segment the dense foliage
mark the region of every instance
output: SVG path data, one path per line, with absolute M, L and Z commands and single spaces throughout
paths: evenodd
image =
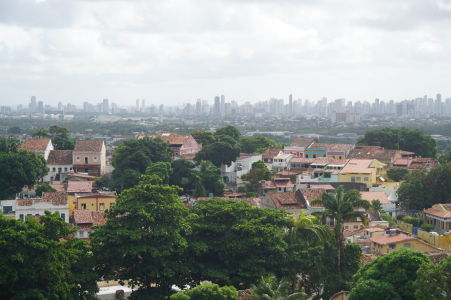
M 252 191 L 256 191 L 258 186 L 259 181 L 264 180 L 269 180 L 271 175 L 271 172 L 263 161 L 258 161 L 253 163 L 251 169 L 249 173 L 242 176 L 242 179 L 249 182 L 249 189 Z
M 170 296 L 169 300 L 213 300 L 236 300 L 238 297 L 238 293 L 236 289 L 232 286 L 228 286 L 220 287 L 219 285 L 211 283 L 204 283 L 191 289 L 185 290 L 177 293 Z
M 41 197 L 43 192 L 56 192 L 56 191 L 53 187 L 48 184 L 39 184 L 35 189 L 36 195 L 40 197 L 40 195 Z
M 370 262 L 365 265 L 356 273 L 355 278 L 356 282 L 350 293 L 349 300 L 360 300 L 398 299 L 403 300 L 414 299 L 414 283 L 417 277 L 417 270 L 423 265 L 427 264 L 431 261 L 425 254 L 407 249 L 401 249 L 380 257 L 375 260 Z
M 404 208 L 411 209 L 420 210 L 431 207 L 433 205 L 439 203 L 451 203 L 451 187 L 450 183 L 451 173 L 451 163 L 440 165 L 438 165 L 432 168 L 430 172 L 422 171 L 418 171 L 414 172 L 408 176 L 406 181 L 401 184 L 398 190 L 399 201 Z
M 439 263 L 434 265 L 434 263 L 424 264 L 419 268 L 417 272 L 417 276 L 416 280 L 414 284 L 415 290 L 415 297 L 419 300 L 427 300 L 431 299 L 438 300 L 446 300 L 451 298 L 451 257 L 448 257 Z
M 380 146 L 389 149 L 397 149 L 414 152 L 418 155 L 424 157 L 436 157 L 436 142 L 430 135 L 424 134 L 421 130 L 415 129 L 399 128 L 401 129 L 391 128 L 382 128 L 384 129 L 379 129 L 367 131 L 363 137 L 358 140 L 358 143 L 362 145 L 367 145 Z
M 48 172 L 44 158 L 36 153 L 24 150 L 18 150 L 17 146 L 18 144 L 15 140 L 7 138 L 8 139 L 0 139 L 0 199 L 5 199 L 12 196 L 16 193 L 20 192 L 25 185 L 31 187 L 45 176 Z
M 88 244 L 82 240 L 71 237 L 72 229 L 61 219 L 57 213 L 51 214 L 47 212 L 45 216 L 41 216 L 39 221 L 33 218 L 28 218 L 26 222 L 0 216 L 0 250 L 2 254 L 0 258 L 0 299 L 94 299 L 93 295 L 97 290 L 97 274 L 93 272 L 93 258 Z
M 215 142 L 202 148 L 202 150 L 196 154 L 196 161 L 207 160 L 211 161 L 215 166 L 220 167 L 222 164 L 229 165 L 239 156 L 240 150 L 238 146 L 225 142 Z
M 278 143 L 271 139 L 263 136 L 257 136 L 255 137 L 244 137 L 240 139 L 240 144 L 241 152 L 246 153 L 262 153 L 269 148 L 274 148 L 278 147 Z
M 393 181 L 398 182 L 407 178 L 409 173 L 407 169 L 403 168 L 394 167 L 387 170 L 387 175 L 389 179 Z

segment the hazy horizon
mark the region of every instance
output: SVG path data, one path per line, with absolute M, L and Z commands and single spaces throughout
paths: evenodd
M 228 100 L 256 102 L 274 97 L 287 99 L 290 92 L 294 99 L 346 98 L 351 101 L 393 100 L 397 101 L 441 93 L 444 99 L 451 96 L 451 0 L 409 0 L 356 1 L 308 0 L 304 1 L 286 0 L 219 0 L 151 1 L 1 0 L 0 8 L 0 103 L 4 105 L 26 104 L 32 95 L 49 104 L 61 102 L 81 105 L 83 101 L 97 102 L 104 98 L 123 106 L 132 105 L 136 99 L 146 99 L 146 105 L 165 103 L 171 105 L 194 101 L 199 98 L 212 102 L 215 95 L 224 94 Z

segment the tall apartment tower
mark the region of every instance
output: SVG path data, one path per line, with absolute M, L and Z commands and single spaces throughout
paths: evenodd
M 293 95 L 291 94 L 290 93 L 289 98 L 288 111 L 289 115 L 292 115 L 293 113 Z
M 213 112 L 215 115 L 219 115 L 220 113 L 220 98 L 219 96 L 215 96 L 214 101 Z

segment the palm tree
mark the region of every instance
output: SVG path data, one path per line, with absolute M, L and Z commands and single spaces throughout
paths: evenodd
M 290 287 L 291 283 L 287 280 L 283 279 L 279 281 L 274 275 L 270 275 L 265 277 L 262 277 L 258 284 L 251 287 L 253 299 L 256 300 L 303 300 L 308 299 L 306 295 L 299 286 L 296 287 L 296 291 L 292 293 Z
M 352 220 L 358 217 L 362 219 L 364 218 L 363 214 L 355 209 L 361 207 L 368 208 L 369 204 L 366 200 L 362 200 L 360 194 L 357 190 L 350 190 L 345 193 L 342 185 L 336 189 L 336 194 L 328 193 L 324 193 L 319 199 L 312 201 L 312 204 L 318 204 L 323 206 L 325 210 L 322 215 L 331 219 L 334 220 L 334 227 L 335 239 L 338 251 L 337 270 L 340 274 L 342 271 L 344 256 L 344 247 L 343 224 L 345 221 Z
M 370 205 L 371 210 L 376 211 L 380 213 L 384 210 L 383 209 L 381 202 L 378 200 L 372 200 L 371 203 L 371 207 Z

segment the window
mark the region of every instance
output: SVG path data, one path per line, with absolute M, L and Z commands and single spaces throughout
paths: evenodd
M 81 205 L 81 209 L 86 209 L 86 203 L 82 203 Z
M 360 227 L 358 225 L 354 225 L 353 227 L 354 229 L 358 229 Z
M 88 157 L 85 157 L 84 159 L 84 163 L 87 164 L 88 164 Z
M 356 181 L 356 177 L 352 176 L 351 178 L 351 182 L 355 182 Z
M 411 244 L 410 243 L 406 243 L 402 246 L 405 248 L 411 248 Z
M 52 169 L 53 172 L 56 172 L 56 168 L 54 166 Z
M 342 159 L 342 156 L 339 156 L 339 159 Z
M 96 157 L 95 156 L 93 160 L 97 162 L 98 158 Z
M 65 220 L 65 214 L 63 213 L 61 213 L 61 218 L 64 222 Z
M 35 216 L 41 216 L 39 214 L 35 214 Z
M 67 166 L 66 168 L 65 166 L 64 171 L 67 172 L 68 170 Z
M 364 181 L 367 182 L 369 181 L 369 178 L 368 177 L 364 177 Z
M 20 213 L 19 218 L 21 221 L 24 221 L 24 216 L 25 215 L 21 214 Z
M 12 206 L 3 206 L 3 214 L 7 214 L 11 212 L 12 212 Z
M 389 244 L 388 246 L 390 250 L 396 249 L 396 244 Z
M 61 173 L 62 172 L 62 168 L 60 166 L 58 169 L 58 173 Z
M 76 159 L 76 161 L 80 161 L 80 157 L 77 156 Z
M 356 177 L 356 181 L 361 181 L 361 177 Z
M 103 203 L 99 203 L 99 210 L 101 211 L 105 210 L 105 204 Z

